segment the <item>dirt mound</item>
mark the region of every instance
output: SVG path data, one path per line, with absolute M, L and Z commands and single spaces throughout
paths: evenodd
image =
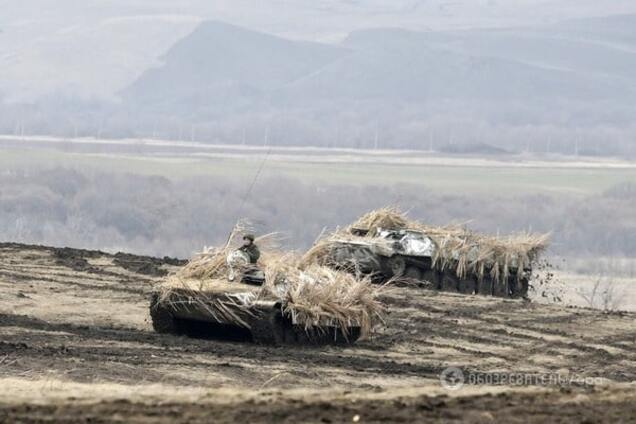
M 136 255 L 119 252 L 114 255 L 113 262 L 118 265 L 127 270 L 135 273 L 157 277 L 162 277 L 168 275 L 168 272 L 163 265 L 180 266 L 186 265 L 188 261 L 170 257 L 156 258 Z
M 90 251 L 65 247 L 63 248 L 52 248 L 53 255 L 56 259 L 55 263 L 58 265 L 65 266 L 76 271 L 95 273 L 99 273 L 102 271 L 98 268 L 90 265 L 87 258 L 96 258 L 105 255 L 103 252 L 95 251 Z
M 168 257 L 158 258 L 119 252 L 114 255 L 101 251 L 63 247 L 62 248 L 37 245 L 28 245 L 16 243 L 0 243 L 0 249 L 14 249 L 46 252 L 50 252 L 55 260 L 55 264 L 67 267 L 75 271 L 102 274 L 109 273 L 103 267 L 91 265 L 88 259 L 108 258 L 112 258 L 113 263 L 129 271 L 139 274 L 154 277 L 163 277 L 169 273 L 163 266 L 182 266 L 186 264 L 187 260 Z

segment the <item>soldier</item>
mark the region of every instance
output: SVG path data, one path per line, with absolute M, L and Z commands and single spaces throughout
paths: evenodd
M 247 254 L 252 265 L 256 264 L 260 256 L 260 252 L 258 248 L 254 242 L 255 238 L 253 234 L 246 234 L 243 236 L 244 244 L 238 249 Z
M 226 260 L 228 267 L 228 281 L 242 280 L 245 274 L 257 269 L 256 265 L 260 255 L 260 251 L 254 242 L 255 238 L 252 234 L 245 234 L 243 237 L 244 242 L 242 246 L 229 254 Z

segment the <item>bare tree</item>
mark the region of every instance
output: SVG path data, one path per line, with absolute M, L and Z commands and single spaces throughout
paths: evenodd
M 611 278 L 605 278 L 599 275 L 591 289 L 578 288 L 576 292 L 586 303 L 589 307 L 606 311 L 613 311 L 618 310 L 623 302 L 623 293 L 617 289 L 617 285 L 615 280 Z

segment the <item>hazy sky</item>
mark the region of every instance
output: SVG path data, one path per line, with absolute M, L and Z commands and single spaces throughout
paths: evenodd
M 157 64 L 160 56 L 175 42 L 192 31 L 202 19 L 219 20 L 287 37 L 325 41 L 337 41 L 353 30 L 376 27 L 398 27 L 421 30 L 522 25 L 531 25 L 573 18 L 636 12 L 636 2 L 632 0 L 435 0 L 223 0 L 219 1 L 199 0 L 113 0 L 109 1 L 83 0 L 1 0 L 0 8 L 0 95 L 9 100 L 32 100 L 44 95 L 59 94 L 108 97 L 128 84 L 149 67 Z

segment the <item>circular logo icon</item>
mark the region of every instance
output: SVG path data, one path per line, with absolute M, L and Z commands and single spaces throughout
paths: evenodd
M 450 367 L 445 369 L 441 372 L 439 377 L 442 387 L 448 390 L 457 390 L 464 386 L 464 375 L 462 370 L 456 367 Z

